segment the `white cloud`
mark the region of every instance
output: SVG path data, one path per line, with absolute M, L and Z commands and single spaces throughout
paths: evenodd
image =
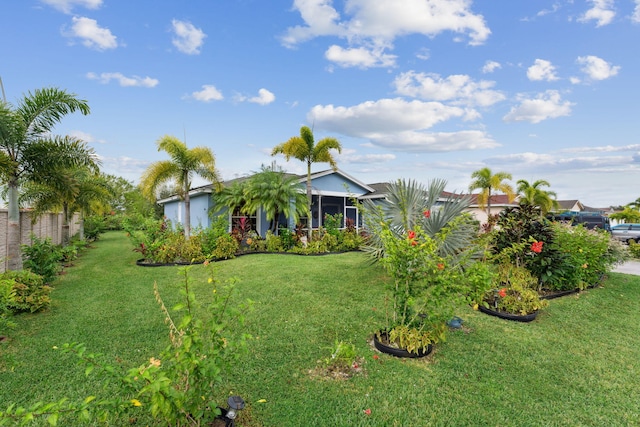
M 614 66 L 599 57 L 589 55 L 591 56 L 578 57 L 577 63 L 583 65 L 581 69 L 591 80 L 604 80 L 616 75 L 621 67 L 619 66 Z
M 484 66 L 483 66 L 481 71 L 486 74 L 487 73 L 492 73 L 497 69 L 502 68 L 501 64 L 495 61 L 487 60 L 489 61 L 486 61 Z
M 504 122 L 513 122 L 524 121 L 536 124 L 547 119 L 556 118 L 570 115 L 573 104 L 568 101 L 563 101 L 558 91 L 553 90 L 549 90 L 540 94 L 534 99 L 521 99 L 519 105 L 512 108 L 508 114 L 503 117 Z
M 355 62 L 356 66 L 364 67 L 372 58 L 365 54 L 374 52 L 375 66 L 394 65 L 382 51 L 393 48 L 393 42 L 397 37 L 413 34 L 419 34 L 432 37 L 446 31 L 467 35 L 472 46 L 484 43 L 492 31 L 487 27 L 482 15 L 474 14 L 470 9 L 471 2 L 467 0 L 396 0 L 392 1 L 346 0 L 344 7 L 344 20 L 334 7 L 332 0 L 294 0 L 293 8 L 299 12 L 305 24 L 288 28 L 281 40 L 285 46 L 292 47 L 316 37 L 327 36 L 334 36 L 346 39 L 350 47 L 340 48 L 332 46 L 326 55 L 328 59 L 335 58 L 344 66 Z
M 390 153 L 384 154 L 357 154 L 356 150 L 343 148 L 342 153 L 337 155 L 340 163 L 357 164 L 367 164 L 382 163 L 392 161 L 396 159 L 396 155 Z
M 492 89 L 496 82 L 484 80 L 477 82 L 467 75 L 452 75 L 444 78 L 434 73 L 418 73 L 410 71 L 396 77 L 393 83 L 398 94 L 420 98 L 424 100 L 443 101 L 450 101 L 455 104 L 487 107 L 505 99 L 504 95 L 500 92 Z
M 173 45 L 181 52 L 183 53 L 192 55 L 200 53 L 200 49 L 203 44 L 204 40 L 207 36 L 201 29 L 195 27 L 194 25 L 187 21 L 182 21 L 174 19 L 172 22 L 172 28 L 175 36 L 172 40 Z
M 595 20 L 597 28 L 603 26 L 610 24 L 615 16 L 614 4 L 614 0 L 589 0 L 593 5 L 593 7 L 584 13 L 577 21 L 586 23 Z
M 127 87 L 142 87 L 153 88 L 159 84 L 159 80 L 149 77 L 142 77 L 136 76 L 128 77 L 118 72 L 97 74 L 91 72 L 86 74 L 86 77 L 91 80 L 97 80 L 103 84 L 107 84 L 112 80 L 116 80 L 120 86 Z
M 265 88 L 261 88 L 258 93 L 258 96 L 254 97 L 248 99 L 248 102 L 255 103 L 261 105 L 267 105 L 275 101 L 275 95 L 271 92 Z
M 44 3 L 47 4 L 64 13 L 71 13 L 72 9 L 76 6 L 80 6 L 89 9 L 98 9 L 102 4 L 103 0 L 40 0 Z
M 373 67 L 389 67 L 395 65 L 396 55 L 385 54 L 381 49 L 369 49 L 364 47 L 352 48 L 343 48 L 333 44 L 325 53 L 325 57 L 330 61 L 336 63 L 340 66 L 345 68 L 350 67 L 368 68 Z
M 78 130 L 73 130 L 69 132 L 68 131 L 68 135 L 72 137 L 76 138 L 87 143 L 98 143 L 102 144 L 107 142 L 103 140 L 98 140 L 92 135 L 86 132 Z
M 634 11 L 631 17 L 632 21 L 636 23 L 640 23 L 640 0 L 635 0 L 636 6 L 635 5 Z
M 496 147 L 497 143 L 480 131 L 465 131 L 448 133 L 444 132 L 432 133 L 424 131 L 437 124 L 455 118 L 463 118 L 467 113 L 464 109 L 445 105 L 439 102 L 407 101 L 400 98 L 370 101 L 350 107 L 336 107 L 332 105 L 318 105 L 312 108 L 308 115 L 308 120 L 315 123 L 316 127 L 348 136 L 368 139 L 372 144 L 400 151 L 426 152 L 467 150 Z
M 261 88 L 258 92 L 258 96 L 250 97 L 246 95 L 239 93 L 235 94 L 234 99 L 235 102 L 249 102 L 258 104 L 263 105 L 267 105 L 271 103 L 275 100 L 275 95 L 267 89 Z
M 533 65 L 528 68 L 527 72 L 527 76 L 530 80 L 535 81 L 542 81 L 540 80 L 550 81 L 559 80 L 555 73 L 555 68 L 550 61 L 540 59 L 536 59 Z
M 609 145 L 605 146 L 585 147 L 579 147 L 567 148 L 559 151 L 564 152 L 613 152 L 640 151 L 640 144 L 629 144 L 631 145 L 619 146 L 615 146 Z
M 192 93 L 189 97 L 199 101 L 206 102 L 216 101 L 221 100 L 224 98 L 222 94 L 215 86 L 211 85 L 203 85 L 202 90 L 198 91 Z
M 86 17 L 73 17 L 71 31 L 68 35 L 63 32 L 64 35 L 82 39 L 82 44 L 87 47 L 98 50 L 113 49 L 117 47 L 118 45 L 116 36 L 113 35 L 109 29 L 100 27 L 97 23 L 97 21 Z

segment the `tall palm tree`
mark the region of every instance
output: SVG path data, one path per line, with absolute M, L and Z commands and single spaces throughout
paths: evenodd
M 515 196 L 514 190 L 509 184 L 503 181 L 512 179 L 512 175 L 506 172 L 498 172 L 494 174 L 492 172 L 487 166 L 472 173 L 471 177 L 473 180 L 469 186 L 469 190 L 472 191 L 477 189 L 481 190 L 478 196 L 478 205 L 481 210 L 486 207 L 487 215 L 491 216 L 491 196 L 493 190 L 499 191 L 507 195 L 508 199 L 510 202 L 514 200 Z
M 83 222 L 85 216 L 94 212 L 104 213 L 111 196 L 111 190 L 104 177 L 85 167 L 77 167 L 57 171 L 56 176 L 44 183 L 29 183 L 25 186 L 24 191 L 20 198 L 20 202 L 27 202 L 33 209 L 33 221 L 46 212 L 62 211 L 63 215 L 62 238 L 63 245 L 70 241 L 69 229 L 72 216 L 77 211 L 80 215 L 80 221 Z M 82 232 L 83 228 L 81 223 L 80 231 Z
M 211 181 L 218 186 L 220 182 L 215 165 L 215 157 L 210 148 L 201 146 L 189 149 L 186 144 L 175 137 L 167 135 L 160 138 L 157 142 L 158 151 L 164 151 L 169 154 L 171 160 L 158 161 L 153 163 L 146 169 L 141 178 L 140 187 L 144 195 L 150 200 L 156 201 L 156 191 L 161 185 L 171 181 L 176 183 L 176 192 L 184 201 L 185 210 L 184 231 L 186 239 L 190 239 L 190 197 L 189 192 L 191 187 L 193 175 L 196 174 Z
M 302 126 L 300 130 L 300 136 L 293 136 L 287 141 L 274 147 L 272 151 L 271 155 L 283 154 L 288 162 L 292 157 L 307 163 L 307 177 L 306 188 L 307 200 L 308 232 L 310 239 L 312 230 L 311 205 L 312 201 L 311 188 L 311 165 L 314 163 L 329 163 L 331 167 L 336 171 L 337 165 L 332 155 L 330 150 L 335 150 L 341 154 L 342 147 L 340 143 L 336 138 L 326 137 L 315 143 L 312 130 L 306 126 Z
M 550 187 L 549 181 L 543 180 L 537 180 L 532 184 L 525 180 L 522 179 L 517 181 L 517 191 L 520 198 L 520 204 L 526 204 L 540 208 L 541 215 L 545 215 L 559 205 L 556 199 L 556 192 L 544 190 L 540 187 Z
M 51 135 L 54 127 L 68 114 L 78 111 L 86 116 L 90 111 L 88 104 L 85 100 L 78 99 L 76 95 L 56 88 L 45 88 L 30 92 L 21 99 L 16 107 L 4 102 L 0 102 L 0 181 L 7 186 L 8 194 L 8 270 L 18 270 L 22 268 L 20 231 L 19 188 L 26 183 L 46 183 L 61 168 L 84 166 L 98 169 L 99 163 L 93 150 L 80 140 L 67 136 L 63 137 Z

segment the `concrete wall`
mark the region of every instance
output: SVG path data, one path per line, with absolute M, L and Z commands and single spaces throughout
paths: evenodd
M 41 239 L 49 237 L 54 244 L 61 244 L 62 240 L 62 231 L 63 217 L 61 213 L 57 214 L 51 213 L 43 215 L 33 224 L 31 214 L 29 211 L 24 210 L 20 212 L 21 243 L 27 245 L 31 244 L 31 234 Z M 7 261 L 8 243 L 7 239 L 8 225 L 8 213 L 7 209 L 0 209 L 0 272 L 6 271 L 8 262 Z M 70 237 L 75 235 L 80 231 L 79 215 L 75 214 L 70 224 Z

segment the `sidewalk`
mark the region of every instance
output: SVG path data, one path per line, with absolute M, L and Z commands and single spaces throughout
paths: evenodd
M 636 275 L 640 275 L 640 261 L 628 261 L 623 264 L 619 266 L 612 270 L 614 272 L 628 274 Z

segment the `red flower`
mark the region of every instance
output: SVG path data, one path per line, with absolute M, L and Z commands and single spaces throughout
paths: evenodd
M 418 242 L 414 240 L 412 240 L 411 243 L 412 246 L 416 246 Z
M 379 358 L 380 357 L 376 354 L 374 354 L 373 357 L 374 360 L 378 360 Z
M 531 246 L 531 250 L 536 253 L 541 253 L 544 242 L 540 241 L 538 242 L 534 242 Z
M 416 235 L 415 232 L 410 230 L 409 232 L 408 230 L 408 238 L 409 240 L 413 240 L 414 239 Z
M 498 295 L 503 298 L 506 297 L 507 293 L 506 294 L 507 289 L 505 288 L 503 288 L 499 290 Z
M 445 267 L 443 263 L 438 263 L 437 266 L 438 270 L 443 270 Z
M 430 211 L 431 210 L 425 210 L 423 213 L 423 214 L 425 218 L 429 218 L 431 214 Z
M 365 415 L 371 415 L 371 410 L 372 409 L 368 408 L 363 411 Z

